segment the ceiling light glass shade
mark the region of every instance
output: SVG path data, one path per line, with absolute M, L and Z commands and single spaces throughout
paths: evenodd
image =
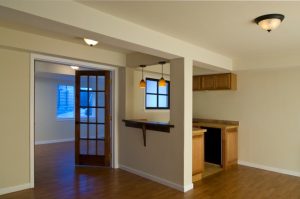
M 261 28 L 267 31 L 270 31 L 275 29 L 280 25 L 281 21 L 280 19 L 267 19 L 260 21 L 258 24 Z
M 141 88 L 145 88 L 146 86 L 146 81 L 145 83 L 144 79 L 142 79 L 139 84 L 140 89 Z
M 270 14 L 268 15 L 264 15 L 256 18 L 255 21 L 261 28 L 269 32 L 275 29 L 280 25 L 284 18 L 284 15 L 278 14 Z
M 166 85 L 166 80 L 162 77 L 159 81 L 159 86 L 161 87 L 165 87 Z
M 98 41 L 86 38 L 84 38 L 85 43 L 89 45 L 90 46 L 94 46 L 98 44 Z
M 80 68 L 77 66 L 70 66 L 72 69 L 77 70 Z

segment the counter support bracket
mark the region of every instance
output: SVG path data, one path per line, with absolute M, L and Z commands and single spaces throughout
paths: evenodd
M 146 126 L 144 125 L 143 124 L 142 129 L 143 135 L 144 147 L 146 147 Z
M 145 148 L 146 146 L 146 140 L 147 138 L 146 134 L 146 130 L 156 131 L 161 132 L 170 133 L 170 128 L 174 128 L 174 125 L 168 123 L 160 122 L 154 122 L 143 120 L 124 120 L 122 121 L 126 124 L 124 125 L 128 127 L 138 128 L 142 129 L 143 137 L 143 144 Z

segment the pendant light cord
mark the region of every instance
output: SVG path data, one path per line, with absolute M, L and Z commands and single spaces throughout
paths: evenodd
M 163 65 L 165 64 L 162 64 L 162 79 L 163 77 Z

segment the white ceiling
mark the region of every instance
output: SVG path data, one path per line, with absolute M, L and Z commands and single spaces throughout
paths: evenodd
M 107 13 L 155 30 L 216 52 L 230 57 L 234 59 L 239 58 L 246 58 L 258 56 L 272 56 L 283 55 L 292 53 L 294 54 L 300 52 L 300 2 L 273 2 L 269 1 L 265 2 L 252 1 L 246 2 L 202 2 L 141 2 L 111 2 L 89 1 L 80 1 L 81 3 Z M 286 18 L 279 28 L 270 33 L 262 30 L 257 25 L 253 23 L 253 19 L 261 15 L 273 13 L 279 13 L 284 14 Z

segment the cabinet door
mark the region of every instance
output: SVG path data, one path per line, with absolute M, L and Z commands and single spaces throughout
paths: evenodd
M 225 154 L 224 165 L 223 165 L 225 169 L 229 168 L 229 167 L 237 164 L 238 156 L 238 129 L 236 128 L 232 128 L 230 129 L 226 129 L 225 134 Z
M 202 90 L 214 90 L 215 88 L 215 77 L 216 79 L 215 75 L 204 75 L 206 76 L 202 76 L 201 84 Z
M 193 149 L 192 153 L 193 159 L 192 169 L 193 177 L 193 182 L 201 179 L 203 171 L 204 171 L 204 137 L 203 139 L 204 134 L 202 135 L 193 136 Z
M 227 74 L 222 74 L 216 75 L 215 82 L 215 89 L 230 89 L 231 87 L 231 74 L 229 73 Z

